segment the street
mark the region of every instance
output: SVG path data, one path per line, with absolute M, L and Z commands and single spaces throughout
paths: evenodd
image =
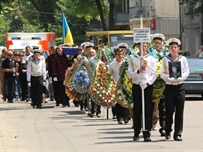
M 71 107 L 63 108 L 59 107 L 55 107 L 55 102 L 51 101 L 49 103 L 43 104 L 43 109 L 34 109 L 30 106 L 30 102 L 26 103 L 21 101 L 14 101 L 14 103 L 8 103 L 0 100 L 0 152 L 62 152 L 118 152 L 130 151 L 147 152 L 203 152 L 203 109 L 202 111 L 203 103 L 202 98 L 194 98 L 189 96 L 185 103 L 184 128 L 183 135 L 183 141 L 181 142 L 174 141 L 173 138 L 167 141 L 159 135 L 158 131 L 152 131 L 151 136 L 152 142 L 143 142 L 142 134 L 139 142 L 133 142 L 132 137 L 133 137 L 132 120 L 126 125 L 118 125 L 116 120 L 112 120 L 111 109 L 109 109 L 109 118 L 107 121 L 107 112 L 105 108 L 102 108 L 102 113 L 100 118 L 95 117 L 93 118 L 88 117 L 85 113 L 79 110 L 79 107 L 75 107 L 71 101 Z

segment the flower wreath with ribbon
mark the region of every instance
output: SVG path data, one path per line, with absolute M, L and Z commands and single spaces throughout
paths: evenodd
M 106 66 L 102 61 L 98 60 L 95 72 L 95 77 L 92 89 L 91 97 L 93 101 L 99 105 L 103 106 L 104 107 L 111 107 L 115 105 L 116 103 L 115 94 L 114 94 L 116 86 L 116 82 L 113 79 L 111 75 L 107 72 L 108 70 Z

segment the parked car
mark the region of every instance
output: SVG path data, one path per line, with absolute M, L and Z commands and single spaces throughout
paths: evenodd
M 186 50 L 179 50 L 178 53 L 184 56 L 190 56 L 190 52 Z
M 187 57 L 189 66 L 190 73 L 188 77 L 184 82 L 184 83 L 186 94 L 201 94 L 203 99 L 203 58 L 197 57 Z

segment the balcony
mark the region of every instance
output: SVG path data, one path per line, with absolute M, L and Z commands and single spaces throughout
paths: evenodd
M 120 24 L 125 25 L 129 24 L 129 13 L 120 13 L 116 12 L 114 15 L 114 23 L 118 25 L 118 24 L 120 25 L 122 25 Z

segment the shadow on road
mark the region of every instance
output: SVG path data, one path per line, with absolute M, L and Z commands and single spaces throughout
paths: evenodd
M 198 101 L 203 101 L 203 99 L 200 97 L 186 97 L 185 100 L 188 101 L 195 101 L 193 100 Z

